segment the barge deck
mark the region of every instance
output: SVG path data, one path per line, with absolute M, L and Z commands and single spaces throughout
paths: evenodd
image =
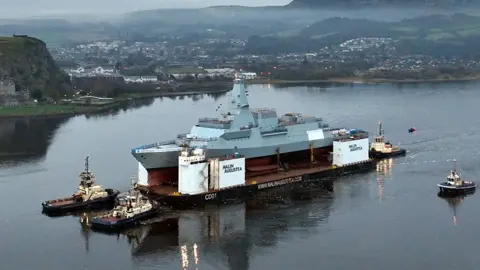
M 259 192 L 269 189 L 296 183 L 309 182 L 322 182 L 326 180 L 330 177 L 334 177 L 352 173 L 359 173 L 373 171 L 376 167 L 376 161 L 371 159 L 357 164 L 342 167 L 330 166 L 320 166 L 298 169 L 292 169 L 288 171 L 253 177 L 249 177 L 245 179 L 245 185 L 241 185 L 217 190 L 212 189 L 208 189 L 208 191 L 193 195 L 185 194 L 179 194 L 177 186 L 168 185 L 149 187 L 139 186 L 138 189 L 147 194 L 153 200 L 157 201 L 162 204 L 170 206 L 174 208 L 180 208 L 203 205 L 207 203 L 225 203 L 244 198 L 248 198 Z
M 175 208 L 201 205 L 207 203 L 225 203 L 251 197 L 261 191 L 272 188 L 302 182 L 313 182 L 320 183 L 329 178 L 351 173 L 370 171 L 376 168 L 376 160 L 369 158 L 368 138 L 352 138 L 348 140 L 334 141 L 332 156 L 332 161 L 325 161 L 319 162 L 312 158 L 310 162 L 286 165 L 278 159 L 277 172 L 254 176 L 248 174 L 245 164 L 245 157 L 237 154 L 221 158 L 207 159 L 203 153 L 195 154 L 184 150 L 179 157 L 179 169 L 178 185 L 137 186 L 139 190 L 145 192 L 149 198 L 163 204 Z M 141 176 L 139 169 L 139 177 Z

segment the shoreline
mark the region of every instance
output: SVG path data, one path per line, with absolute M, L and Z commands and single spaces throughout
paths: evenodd
M 245 80 L 245 83 L 253 85 L 258 84 L 294 84 L 327 83 L 350 84 L 376 84 L 387 83 L 391 84 L 412 83 L 444 83 L 461 82 L 480 81 L 479 77 L 452 78 L 445 79 L 441 78 L 431 79 L 409 79 L 399 80 L 389 79 L 371 78 L 353 77 L 351 78 L 338 78 L 323 80 L 291 80 L 269 79 L 255 79 Z
M 190 91 L 168 92 L 133 93 L 128 93 L 112 102 L 104 105 L 90 105 L 90 106 L 70 104 L 51 104 L 28 106 L 9 108 L 11 107 L 0 108 L 0 120 L 27 118 L 55 118 L 72 117 L 80 115 L 90 115 L 104 112 L 127 105 L 130 101 L 153 98 L 166 97 L 172 97 L 207 94 L 226 93 L 232 89 L 227 87 L 227 88 L 219 90 L 202 90 Z M 42 109 L 51 109 L 53 108 L 57 109 L 46 112 L 43 112 Z M 9 110 L 8 114 L 1 110 Z M 25 110 L 32 110 L 32 112 L 25 112 Z M 10 112 L 17 110 L 19 112 Z

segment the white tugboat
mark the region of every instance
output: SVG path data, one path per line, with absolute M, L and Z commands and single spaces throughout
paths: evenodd
M 135 190 L 135 182 L 132 180 L 132 188 L 127 194 L 118 196 L 115 208 L 106 215 L 92 218 L 91 225 L 92 229 L 105 230 L 109 231 L 113 230 L 115 231 L 134 226 L 139 222 L 155 215 L 158 211 L 158 204 L 148 198 L 137 190 Z
M 89 159 L 88 155 L 85 159 L 85 170 L 79 175 L 80 181 L 77 192 L 70 197 L 46 201 L 42 203 L 44 213 L 49 214 L 61 214 L 81 210 L 87 208 L 101 208 L 105 206 L 109 203 L 113 203 L 115 199 L 120 192 L 118 190 L 110 189 L 105 189 L 100 185 L 96 184 L 95 176 L 89 169 Z
M 370 146 L 370 157 L 373 158 L 378 159 L 389 158 L 399 156 L 403 156 L 406 154 L 406 150 L 392 145 L 389 141 L 385 142 L 384 133 L 384 131 L 382 127 L 382 123 L 380 120 L 379 125 L 378 132 Z
M 440 190 L 440 194 L 445 195 L 457 195 L 474 192 L 476 188 L 476 184 L 474 182 L 462 180 L 456 169 L 456 161 L 455 159 L 453 160 L 454 166 L 453 170 L 451 170 L 447 177 L 447 181 L 439 184 L 436 186 L 438 186 Z

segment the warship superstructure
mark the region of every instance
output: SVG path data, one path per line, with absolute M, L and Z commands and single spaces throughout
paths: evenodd
M 250 109 L 243 79 L 235 78 L 227 112 L 216 118 L 200 118 L 187 134 L 180 134 L 174 140 L 145 145 L 132 149 L 132 155 L 139 161 L 139 171 L 143 170 L 149 186 L 170 185 L 178 185 L 178 175 L 179 155 L 184 150 L 200 152 L 208 158 L 231 156 L 236 153 L 245 157 L 245 170 L 246 176 L 262 175 L 277 171 L 279 166 L 294 166 L 303 162 L 331 163 L 334 141 L 350 138 L 354 135 L 362 135 L 368 138 L 368 133 L 362 130 L 331 128 L 320 118 L 312 116 L 305 116 L 299 113 L 288 113 L 279 117 L 275 109 Z

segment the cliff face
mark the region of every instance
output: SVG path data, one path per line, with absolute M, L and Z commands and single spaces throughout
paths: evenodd
M 406 7 L 423 6 L 427 7 L 432 6 L 446 6 L 444 7 L 452 6 L 463 7 L 467 6 L 478 5 L 480 4 L 480 0 L 294 0 L 286 7 L 304 8 L 313 7 L 317 7 L 319 8 L 324 7 L 347 6 L 401 6 Z
M 59 98 L 71 90 L 71 83 L 68 75 L 57 67 L 44 42 L 36 38 L 25 36 L 15 36 L 11 37 L 0 37 L 0 80 L 9 79 L 13 80 L 17 91 L 27 90 L 37 98 L 40 93 L 45 97 Z

